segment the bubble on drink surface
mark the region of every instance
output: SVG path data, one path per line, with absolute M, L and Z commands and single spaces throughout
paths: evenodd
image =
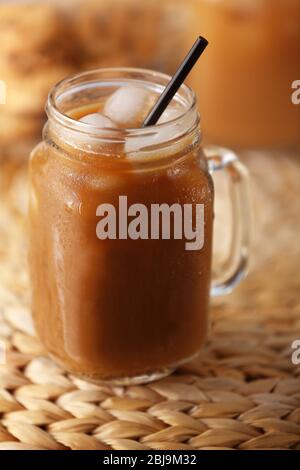
M 135 128 L 140 127 L 143 121 L 149 113 L 155 102 L 156 97 L 151 91 L 139 86 L 130 85 L 121 87 L 118 89 L 108 98 L 104 107 L 104 114 L 120 126 L 124 128 Z
M 99 128 L 115 128 L 117 127 L 115 123 L 108 117 L 100 113 L 92 113 L 86 115 L 79 119 L 79 121 L 90 125 Z

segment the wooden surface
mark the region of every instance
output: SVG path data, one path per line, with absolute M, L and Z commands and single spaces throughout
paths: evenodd
M 187 365 L 169 378 L 144 386 L 122 387 L 95 386 L 71 376 L 47 358 L 33 331 L 29 308 L 29 290 L 26 263 L 26 185 L 24 172 L 19 172 L 11 180 L 7 170 L 0 169 L 1 198 L 0 208 L 0 339 L 6 342 L 7 350 L 6 363 L 0 366 L 0 449 L 105 449 L 189 449 L 220 448 L 253 449 L 269 448 L 300 449 L 300 366 L 292 364 L 292 342 L 300 337 L 300 151 L 298 156 L 251 154 L 243 157 L 251 171 L 253 201 L 255 220 L 252 265 L 248 278 L 231 296 L 213 301 L 211 310 L 212 326 L 207 345 L 198 359 Z

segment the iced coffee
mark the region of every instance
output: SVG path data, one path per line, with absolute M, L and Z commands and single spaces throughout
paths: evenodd
M 85 73 L 62 83 L 51 92 L 47 106 L 48 122 L 44 131 L 44 141 L 33 151 L 30 161 L 30 251 L 29 256 L 32 286 L 32 311 L 38 335 L 51 356 L 73 373 L 95 381 L 129 379 L 140 381 L 162 376 L 182 362 L 197 354 L 206 336 L 210 285 L 213 211 L 213 189 L 206 159 L 200 147 L 199 119 L 191 89 L 183 85 L 156 125 L 143 130 L 142 122 L 170 78 L 158 73 L 133 70 L 105 70 Z M 191 207 L 192 222 L 196 205 L 203 207 L 203 241 L 201 249 L 187 249 L 185 237 L 165 237 L 158 226 L 155 238 L 149 237 L 152 207 L 163 204 L 169 208 L 174 204 Z M 129 237 L 129 231 L 121 234 L 120 197 L 126 198 L 128 224 L 133 221 L 131 210 L 137 203 L 147 209 L 147 233 L 136 227 L 139 236 Z M 115 207 L 117 224 L 111 237 L 99 236 L 97 229 L 107 207 Z M 176 219 L 171 218 L 169 228 L 172 233 Z

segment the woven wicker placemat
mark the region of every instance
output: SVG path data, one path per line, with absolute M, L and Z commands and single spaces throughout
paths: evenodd
M 6 343 L 6 363 L 0 366 L 0 449 L 233 449 L 300 449 L 300 366 L 292 364 L 292 342 L 300 337 L 300 317 L 299 244 L 300 159 L 252 155 L 246 158 L 253 175 L 253 193 L 257 216 L 255 232 L 259 234 L 254 245 L 254 261 L 250 276 L 234 295 L 221 301 L 212 307 L 212 327 L 208 343 L 198 359 L 183 367 L 170 377 L 147 385 L 126 387 L 96 386 L 71 376 L 45 356 L 43 349 L 34 335 L 28 304 L 28 282 L 26 266 L 25 177 L 22 171 L 15 175 L 12 183 L 8 174 L 2 176 L 2 190 L 0 205 L 0 339 Z

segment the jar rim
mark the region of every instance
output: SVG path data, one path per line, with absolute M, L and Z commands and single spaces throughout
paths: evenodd
M 84 85 L 98 84 L 108 82 L 114 79 L 124 80 L 129 83 L 139 77 L 141 82 L 147 83 L 163 87 L 170 81 L 171 77 L 167 74 L 149 69 L 129 67 L 111 67 L 107 68 L 99 68 L 79 73 L 61 80 L 50 90 L 46 105 L 46 112 L 49 119 L 54 119 L 57 123 L 70 130 L 89 135 L 96 139 L 107 142 L 123 142 L 127 139 L 133 137 L 146 137 L 162 129 L 170 128 L 175 125 L 181 130 L 180 134 L 175 137 L 179 138 L 192 132 L 199 127 L 200 116 L 197 110 L 197 99 L 195 94 L 191 87 L 184 83 L 180 87 L 175 96 L 181 96 L 181 101 L 187 105 L 182 114 L 169 121 L 146 127 L 121 129 L 119 128 L 99 128 L 83 122 L 74 119 L 63 112 L 59 107 L 59 100 L 63 94 L 78 89 Z

